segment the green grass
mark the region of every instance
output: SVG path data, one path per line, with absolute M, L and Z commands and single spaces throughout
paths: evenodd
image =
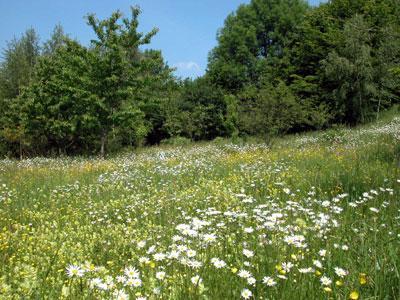
M 393 113 L 374 125 L 351 129 L 345 128 L 279 139 L 270 146 L 259 144 L 236 145 L 219 140 L 215 143 L 155 147 L 113 157 L 106 160 L 81 158 L 46 159 L 42 158 L 22 161 L 0 160 L 0 299 L 124 299 L 125 295 L 132 299 L 238 299 L 248 297 L 252 299 L 349 299 L 350 295 L 364 299 L 400 299 L 400 115 Z M 141 273 L 134 281 L 124 273 L 130 266 Z M 262 281 L 266 277 L 271 277 L 275 285 L 269 286 Z M 340 269 L 344 269 L 344 277 L 339 277 Z M 323 286 L 321 278 L 331 283 Z M 66 271 L 76 270 L 75 276 Z

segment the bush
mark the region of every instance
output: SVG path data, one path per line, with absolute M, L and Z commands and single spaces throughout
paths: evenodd
M 274 136 L 284 134 L 296 126 L 305 122 L 305 118 L 303 108 L 298 102 L 296 98 L 287 86 L 282 81 L 276 86 L 268 84 L 260 90 L 249 89 L 242 95 L 241 103 L 239 109 L 239 128 L 241 134 L 254 136 L 255 135 L 262 137 L 268 141 Z

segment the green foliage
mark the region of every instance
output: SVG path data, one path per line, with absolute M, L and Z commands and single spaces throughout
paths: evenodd
M 336 104 L 335 108 L 338 112 L 341 121 L 353 123 L 352 124 L 365 122 L 372 106 L 370 102 L 376 90 L 375 82 L 373 80 L 373 68 L 371 50 L 369 43 L 371 38 L 369 33 L 370 29 L 364 20 L 362 16 L 357 15 L 346 22 L 342 36 L 342 41 L 336 51 L 331 52 L 328 56 L 322 63 L 328 81 L 332 81 L 334 86 L 332 102 Z
M 19 95 L 22 88 L 23 87 L 28 85 L 33 75 L 33 69 L 39 55 L 40 50 L 38 37 L 34 29 L 28 29 L 20 39 L 13 39 L 7 46 L 3 53 L 3 62 L 0 71 L 0 77 L 1 95 L 3 98 L 10 99 L 14 98 Z
M 254 89 L 245 91 L 244 95 L 239 96 L 245 99 L 239 109 L 239 128 L 242 133 L 250 135 L 258 135 L 263 136 L 268 140 L 273 136 L 286 133 L 297 124 L 301 123 L 304 117 L 304 114 L 301 107 L 288 87 L 282 81 L 275 86 L 267 84 L 259 90 Z
M 156 29 L 145 35 L 141 33 L 137 32 L 138 22 L 138 17 L 141 11 L 136 7 L 132 7 L 131 12 L 131 19 L 125 18 L 121 19 L 122 15 L 119 11 L 113 13 L 109 19 L 99 20 L 93 15 L 87 15 L 88 23 L 92 28 L 97 36 L 97 40 L 92 40 L 92 47 L 91 52 L 93 61 L 91 65 L 91 79 L 94 88 L 92 92 L 98 107 L 97 116 L 100 126 L 100 134 L 99 138 L 101 146 L 100 152 L 101 156 L 104 156 L 108 136 L 114 127 L 122 127 L 122 131 L 132 129 L 132 126 L 139 127 L 133 134 L 128 136 L 127 144 L 141 143 L 147 132 L 142 115 L 135 112 L 140 110 L 139 103 L 136 90 L 141 88 L 138 83 L 138 79 L 141 75 L 142 60 L 146 60 L 146 56 L 142 56 L 139 50 L 139 46 L 149 44 L 151 39 L 156 33 Z
M 64 47 L 60 47 L 52 56 L 45 56 L 40 59 L 36 68 L 35 80 L 25 92 L 21 95 L 20 100 L 24 104 L 22 109 L 26 116 L 24 123 L 26 134 L 30 137 L 32 146 L 30 150 L 35 154 L 50 152 L 70 153 L 89 150 L 92 146 L 90 140 L 99 132 L 100 125 L 94 113 L 98 108 L 93 100 L 93 96 L 90 91 L 91 84 L 89 71 L 87 67 L 90 61 L 90 56 L 87 50 L 76 42 L 68 40 Z
M 212 85 L 206 78 L 200 78 L 195 80 L 185 80 L 182 84 L 180 95 L 175 99 L 169 102 L 169 107 L 167 113 L 165 126 L 167 131 L 171 136 L 180 135 L 196 140 L 208 139 L 212 139 L 218 136 L 230 135 L 234 131 L 232 120 L 234 112 L 232 110 L 232 103 L 229 104 L 223 93 L 222 89 Z M 230 110 L 228 117 L 227 114 L 228 105 Z
M 42 49 L 42 55 L 53 55 L 56 51 L 56 50 L 64 45 L 65 45 L 66 40 L 68 40 L 68 36 L 64 33 L 64 31 L 63 27 L 59 24 L 57 25 L 56 25 L 49 40 L 44 43 Z
M 207 72 L 202 78 L 182 80 L 173 77 L 173 70 L 165 62 L 160 51 L 142 48 L 149 44 L 157 29 L 146 34 L 138 31 L 140 8 L 132 7 L 130 16 L 126 19 L 119 10 L 107 18 L 99 21 L 94 14 L 87 15 L 87 22 L 97 36 L 87 48 L 68 38 L 60 24 L 56 26 L 49 40 L 40 45 L 35 31 L 31 28 L 19 39 L 11 40 L 3 54 L 3 61 L 0 66 L 0 155 L 17 156 L 64 154 L 104 154 L 125 148 L 157 144 L 162 141 L 182 137 L 192 140 L 212 140 L 219 137 L 237 140 L 251 137 L 271 141 L 275 135 L 327 128 L 343 124 L 353 125 L 380 118 L 381 112 L 400 102 L 400 7 L 397 0 L 333 0 L 312 8 L 303 0 L 252 0 L 227 17 L 217 36 L 218 45 L 210 52 Z
M 170 138 L 162 140 L 160 143 L 162 145 L 180 146 L 185 146 L 191 144 L 192 140 L 189 139 L 185 137 L 179 136 L 175 136 Z
M 9 47 L 6 58 L 1 70 L 2 78 L 7 78 L 14 74 L 16 79 L 1 88 L 1 99 L 3 112 L 1 138 L 11 153 L 22 155 L 77 154 L 93 154 L 99 152 L 103 157 L 109 142 L 111 151 L 128 146 L 141 146 L 151 133 L 158 142 L 167 135 L 161 132 L 165 118 L 163 103 L 176 88 L 170 69 L 164 62 L 160 52 L 152 50 L 141 51 L 138 47 L 149 43 L 156 30 L 145 35 L 137 32 L 139 9 L 133 6 L 131 18 L 122 18 L 121 12 L 115 12 L 109 19 L 99 20 L 93 15 L 88 15 L 88 23 L 96 33 L 97 39 L 92 41 L 92 46 L 87 48 L 68 38 L 59 25 L 55 28 L 51 38 L 43 46 L 43 51 L 40 56 L 37 49 L 35 56 L 28 56 L 32 51 L 21 51 L 37 44 L 33 30 L 28 32 L 20 41 L 14 41 Z M 32 64 L 26 65 L 29 60 Z
M 218 45 L 210 54 L 208 74 L 212 81 L 232 93 L 238 92 L 247 85 L 255 84 L 261 77 L 266 75 L 276 77 L 284 76 L 287 60 L 287 47 L 291 44 L 292 36 L 298 23 L 302 20 L 308 7 L 305 1 L 297 0 L 274 1 L 254 0 L 248 5 L 243 5 L 239 7 L 235 14 L 231 14 L 225 21 L 224 27 L 218 33 Z

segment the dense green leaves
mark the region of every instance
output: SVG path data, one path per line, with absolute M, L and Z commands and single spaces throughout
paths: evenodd
M 132 6 L 131 14 L 127 19 L 118 10 L 108 18 L 99 21 L 94 14 L 87 15 L 87 22 L 97 36 L 88 47 L 68 38 L 60 25 L 56 26 L 50 39 L 41 45 L 34 30 L 30 29 L 19 39 L 11 41 L 3 53 L 3 61 L 0 66 L 0 154 L 12 156 L 63 154 L 104 154 L 121 148 L 181 140 L 200 140 L 251 135 L 269 139 L 273 136 L 293 132 L 320 129 L 336 124 L 354 125 L 378 118 L 381 111 L 400 101 L 400 6 L 397 0 L 333 0 L 312 8 L 304 0 L 252 0 L 249 4 L 241 6 L 226 18 L 224 25 L 217 33 L 217 46 L 210 52 L 207 72 L 202 78 L 181 80 L 172 75 L 173 70 L 165 62 L 160 51 L 145 49 L 141 46 L 149 44 L 157 29 L 144 33 L 138 32 L 140 9 Z

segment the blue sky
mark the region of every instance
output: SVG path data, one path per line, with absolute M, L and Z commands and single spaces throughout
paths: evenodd
M 207 57 L 209 52 L 216 44 L 216 34 L 228 14 L 236 9 L 241 3 L 249 3 L 251 0 L 138 0 L 134 1 L 122 0 L 37 0 L 0 0 L 0 48 L 4 49 L 6 43 L 14 37 L 18 37 L 28 28 L 32 27 L 36 29 L 42 41 L 49 37 L 55 25 L 59 23 L 70 36 L 77 39 L 85 45 L 89 44 L 90 39 L 94 37 L 91 29 L 86 24 L 84 17 L 88 13 L 95 13 L 100 18 L 106 18 L 114 11 L 118 9 L 128 14 L 130 5 L 139 5 L 142 10 L 139 29 L 144 32 L 148 32 L 154 27 L 158 27 L 161 31 L 152 39 L 151 48 L 156 49 L 161 49 L 164 57 L 169 65 L 177 68 L 176 75 L 182 77 L 195 77 L 203 74 L 207 65 Z M 309 0 L 312 5 L 318 4 L 320 0 Z

